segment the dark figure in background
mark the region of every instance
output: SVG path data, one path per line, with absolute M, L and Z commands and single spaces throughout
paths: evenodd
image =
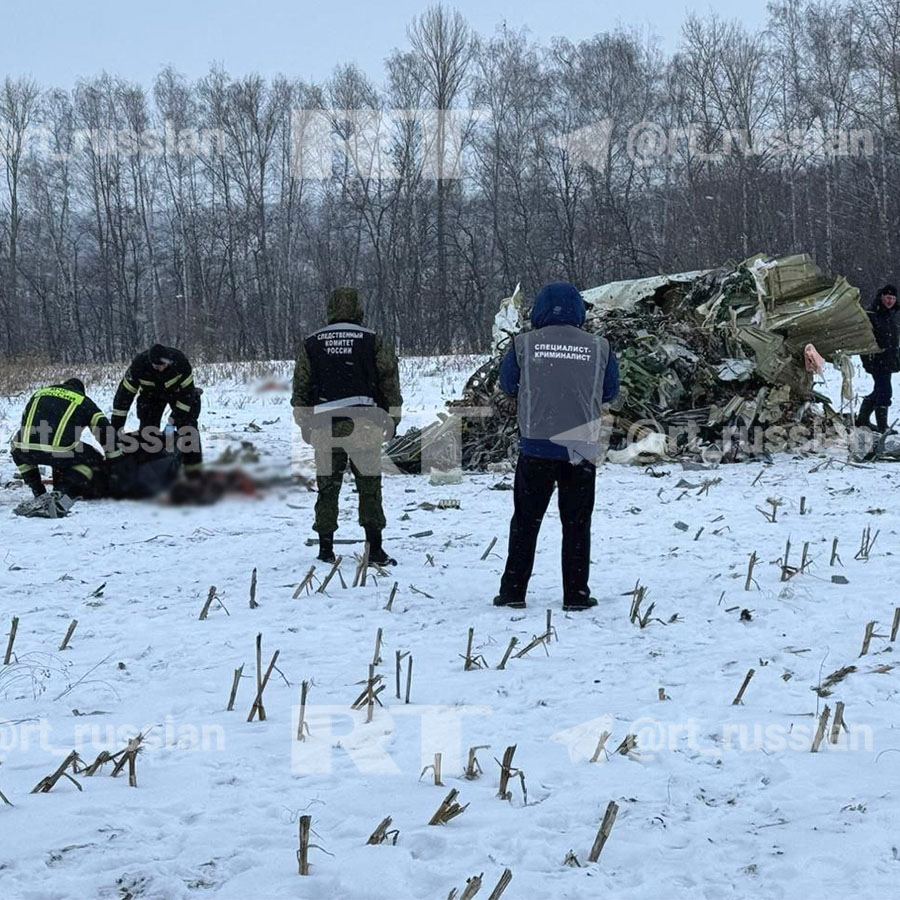
M 195 386 L 192 368 L 186 356 L 179 350 L 157 344 L 135 357 L 117 388 L 111 420 L 118 432 L 124 428 L 133 401 L 137 396 L 137 411 L 142 438 L 147 428 L 159 430 L 166 406 L 171 409 L 171 421 L 178 430 L 178 446 L 181 451 L 184 471 L 189 477 L 197 475 L 202 467 L 202 447 L 199 429 L 202 391 Z
M 892 402 L 892 375 L 900 370 L 900 321 L 897 303 L 897 289 L 889 283 L 877 293 L 874 309 L 868 313 L 878 345 L 881 349 L 880 353 L 862 356 L 863 367 L 873 377 L 874 389 L 862 402 L 856 422 L 857 426 L 871 428 L 871 417 L 873 410 L 876 418 L 875 430 L 884 433 L 888 431 L 888 411 Z
M 382 533 L 386 523 L 382 501 L 382 445 L 399 427 L 402 403 L 397 355 L 375 332 L 363 327 L 364 310 L 356 289 L 340 287 L 331 294 L 327 311 L 328 325 L 307 337 L 300 347 L 294 373 L 292 404 L 304 440 L 314 447 L 318 490 L 314 528 L 319 537 L 319 559 L 328 563 L 335 560 L 333 542 L 338 523 L 338 503 L 344 475 L 349 465 L 359 493 L 359 524 L 364 528 L 369 548 L 369 562 L 383 566 L 397 564 L 383 549 Z
M 613 401 L 619 393 L 619 365 L 606 339 L 583 330 L 586 312 L 583 298 L 573 285 L 562 282 L 546 284 L 536 299 L 531 316 L 533 329 L 517 336 L 501 365 L 500 386 L 506 394 L 518 397 L 518 421 L 521 438 L 514 487 L 514 513 L 510 526 L 508 557 L 495 605 L 522 609 L 532 571 L 539 529 L 556 487 L 562 530 L 563 609 L 573 611 L 588 609 L 598 602 L 591 597 L 588 582 L 590 565 L 591 523 L 595 493 L 596 462 L 600 452 L 602 405 Z
M 55 488 L 74 498 L 89 496 L 95 475 L 103 466 L 104 456 L 92 446 L 83 444 L 80 439 L 83 429 L 89 428 L 104 449 L 108 460 L 118 459 L 122 455 L 117 446 L 115 431 L 103 412 L 85 393 L 85 387 L 79 379 L 73 378 L 58 385 L 49 386 L 37 391 L 26 404 L 20 429 L 13 439 L 11 454 L 21 476 L 36 498 L 46 493 L 38 466 L 51 466 Z

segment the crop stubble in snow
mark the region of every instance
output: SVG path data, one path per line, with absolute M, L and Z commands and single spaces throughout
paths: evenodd
M 599 477 L 592 558 L 597 610 L 567 617 L 559 608 L 559 516 L 551 509 L 541 539 L 528 610 L 511 614 L 490 607 L 501 569 L 511 493 L 491 490 L 501 476 L 475 474 L 459 486 L 430 487 L 425 477 L 387 478 L 388 548 L 402 563 L 389 578 L 368 576 L 366 587 L 293 593 L 315 560 L 307 546 L 314 495 L 290 490 L 204 509 L 173 510 L 132 503 L 80 503 L 68 519 L 52 523 L 11 518 L 21 490 L 0 491 L 4 551 L 0 579 L 0 644 L 17 615 L 16 667 L 0 670 L 0 789 L 15 806 L 0 805 L 0 893 L 5 897 L 442 897 L 482 872 L 486 897 L 507 866 L 514 875 L 505 897 L 772 897 L 851 890 L 858 896 L 890 896 L 900 879 L 898 771 L 897 686 L 889 637 L 897 596 L 897 468 L 814 467 L 817 461 L 779 458 L 772 467 L 736 466 L 711 473 L 723 481 L 705 490 L 675 487 L 682 478 L 699 483 L 713 475 L 657 465 L 657 478 L 640 469 L 604 468 Z M 294 436 L 286 390 L 258 393 L 234 377 L 207 389 L 205 419 L 211 457 L 250 436 L 272 468 L 289 456 Z M 138 787 L 104 776 L 60 783 L 46 796 L 27 793 L 93 728 L 116 748 L 154 726 L 137 766 Z M 441 395 L 450 397 L 472 365 L 467 360 L 449 372 L 434 363 L 405 365 L 406 393 L 427 422 Z M 266 722 L 246 722 L 255 694 L 255 634 L 263 634 L 263 667 L 281 651 L 265 692 Z M 349 709 L 364 687 L 380 627 L 384 707 Z M 851 731 L 809 753 L 823 707 L 840 702 Z M 518 776 L 509 781 L 510 801 L 498 800 L 499 760 L 512 744 L 528 788 L 525 807 Z M 311 876 L 297 875 L 297 822 L 312 815 Z M 410 705 L 394 697 L 396 651 L 414 658 Z M 452 788 L 469 808 L 443 827 L 426 824 Z M 587 859 L 610 800 L 620 809 L 598 864 Z M 358 537 L 354 496 L 346 485 L 339 537 Z M 638 581 L 654 611 L 644 628 L 628 618 Z M 795 568 L 808 541 L 810 566 L 783 582 L 783 552 L 790 539 Z M 386 815 L 400 834 L 397 844 L 365 845 Z M 296 741 L 300 685 L 309 680 L 306 741 Z M 881 532 L 868 561 L 853 559 L 866 526 Z M 516 656 L 545 627 L 549 607 L 558 639 Z M 10 432 L 22 398 L 0 399 L 0 426 Z M 486 668 L 463 669 L 469 627 Z M 479 744 L 480 779 L 463 778 L 469 748 Z M 442 787 L 419 774 L 442 753 Z M 774 523 L 757 512 L 771 496 L 784 499 Z M 244 664 L 234 711 L 225 711 L 236 668 Z M 206 621 L 198 618 L 213 584 L 230 615 L 213 600 Z M 257 609 L 248 605 L 252 569 L 258 569 Z M 868 654 L 859 656 L 867 624 L 877 621 Z M 750 667 L 756 670 L 738 706 L 731 705 Z M 857 669 L 815 692 L 829 675 L 850 665 Z M 753 590 L 745 591 L 749 555 L 756 552 Z M 460 509 L 416 509 L 448 499 L 459 500 Z M 71 620 L 79 619 L 68 650 L 58 650 Z M 614 753 L 630 733 L 638 744 L 629 755 Z M 277 420 L 257 434 L 243 433 L 247 423 Z M 502 671 L 496 669 L 514 636 L 519 642 Z M 590 762 L 603 731 L 611 733 L 596 763 Z M 829 565 L 836 536 L 843 565 Z M 353 584 L 352 547 L 342 573 Z M 384 610 L 395 580 L 400 583 L 390 611 Z M 486 560 L 480 558 L 494 535 L 500 539 Z M 582 868 L 562 865 L 571 849 Z M 89 762 L 105 745 L 82 748 Z

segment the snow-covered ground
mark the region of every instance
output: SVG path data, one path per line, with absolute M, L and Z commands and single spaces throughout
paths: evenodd
M 13 665 L 0 668 L 0 789 L 14 806 L 0 805 L 0 898 L 443 898 L 482 872 L 486 898 L 506 867 L 514 874 L 504 898 L 795 898 L 810 894 L 891 897 L 900 883 L 900 689 L 889 637 L 898 595 L 897 502 L 900 468 L 781 457 L 771 466 L 748 464 L 699 473 L 674 465 L 600 470 L 594 524 L 592 587 L 601 604 L 589 614 L 565 615 L 560 608 L 559 520 L 552 509 L 542 535 L 527 611 L 493 609 L 511 505 L 509 474 L 468 475 L 462 485 L 433 487 L 427 477 L 387 477 L 388 548 L 401 562 L 392 577 L 292 598 L 315 556 L 310 539 L 314 494 L 297 487 L 195 510 L 134 503 L 79 503 L 65 521 L 17 520 L 10 510 L 25 496 L 19 484 L 1 491 L 0 664 L 12 615 L 20 618 Z M 285 472 L 289 458 L 308 469 L 309 452 L 298 444 L 289 409 L 289 365 L 203 369 L 207 456 L 253 441 L 268 471 Z M 409 424 L 424 421 L 463 384 L 472 360 L 407 360 L 403 372 Z M 137 764 L 138 788 L 108 773 L 61 782 L 48 794 L 29 793 L 74 748 L 87 761 L 150 731 Z M 372 722 L 349 706 L 362 690 L 380 628 L 385 688 Z M 262 633 L 263 664 L 281 651 L 264 696 L 267 720 L 250 722 L 256 635 Z M 811 754 L 818 715 L 841 700 L 849 730 Z M 545 628 L 548 608 L 558 640 L 496 668 L 513 636 L 522 647 Z M 513 778 L 511 800 L 498 799 L 499 760 L 511 744 L 528 792 Z M 410 705 L 395 697 L 395 652 L 411 653 L 414 662 Z M 298 818 L 312 815 L 311 875 L 297 875 Z M 620 811 L 599 863 L 588 863 L 588 855 L 609 801 Z M 639 581 L 655 608 L 645 629 L 630 621 L 631 593 Z M 467 810 L 444 827 L 426 824 L 452 788 Z M 789 538 L 794 565 L 808 541 L 809 570 L 783 582 L 779 562 Z M 346 485 L 339 538 L 358 538 L 354 496 Z M 0 435 L 10 434 L 25 399 L 0 397 Z M 396 845 L 366 846 L 366 839 L 386 815 L 400 834 Z M 308 739 L 296 741 L 300 684 L 309 680 Z M 93 372 L 88 390 L 108 406 L 114 376 Z M 468 628 L 488 669 L 463 670 Z M 462 778 L 468 748 L 480 745 L 481 778 Z M 879 533 L 869 560 L 854 559 L 866 528 Z M 813 689 L 844 666 L 856 666 L 822 698 Z M 225 711 L 235 668 L 245 669 L 234 712 Z M 442 752 L 443 787 L 420 772 Z M 212 584 L 225 605 L 197 619 Z M 773 523 L 756 509 L 775 496 L 784 500 Z M 57 650 L 71 618 L 79 621 L 69 650 Z M 750 667 L 756 670 L 740 706 L 731 705 Z M 877 621 L 869 653 L 860 657 L 866 624 Z M 630 733 L 638 742 L 630 757 L 614 753 Z M 752 590 L 745 591 L 749 555 L 758 554 Z M 249 608 L 252 569 L 258 571 L 257 609 Z M 603 731 L 611 733 L 597 763 L 590 762 Z M 3 444 L 0 480 L 14 473 Z M 421 508 L 455 498 L 460 509 Z M 841 562 L 829 565 L 835 538 Z M 562 864 L 571 849 L 581 866 Z

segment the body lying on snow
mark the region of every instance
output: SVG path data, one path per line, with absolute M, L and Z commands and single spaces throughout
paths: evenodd
M 46 492 L 40 473 L 41 465 L 52 469 L 54 488 L 73 499 L 143 499 L 158 496 L 174 485 L 180 472 L 194 479 L 202 474 L 202 448 L 198 426 L 202 391 L 195 385 L 192 367 L 185 354 L 174 348 L 156 344 L 134 358 L 116 389 L 112 415 L 107 418 L 97 403 L 86 395 L 83 382 L 78 377 L 37 391 L 27 402 L 11 451 L 17 470 L 36 498 Z M 124 427 L 135 398 L 140 425 L 137 433 L 125 433 Z M 80 440 L 83 431 L 89 428 L 105 453 Z M 167 405 L 170 409 L 169 426 L 161 431 L 162 417 Z M 211 492 L 197 489 L 198 503 Z

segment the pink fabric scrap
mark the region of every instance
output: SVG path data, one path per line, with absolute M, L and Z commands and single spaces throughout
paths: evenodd
M 805 348 L 804 355 L 806 371 L 811 374 L 816 374 L 820 375 L 824 373 L 826 363 L 825 359 L 821 356 L 813 344 L 809 343 Z

